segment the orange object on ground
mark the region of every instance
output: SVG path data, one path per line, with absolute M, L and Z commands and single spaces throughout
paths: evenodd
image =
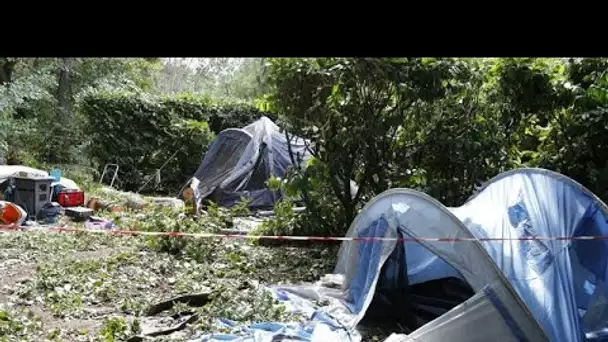
M 25 219 L 27 215 L 25 211 L 20 207 L 13 203 L 4 201 L 0 201 L 0 221 L 4 224 L 21 224 L 24 219 Z

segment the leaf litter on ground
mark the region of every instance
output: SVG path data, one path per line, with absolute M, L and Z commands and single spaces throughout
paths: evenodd
M 11 308 L 9 312 L 0 310 L 0 324 L 4 324 L 1 317 L 10 317 L 9 323 L 0 326 L 0 340 L 65 341 L 119 341 L 140 333 L 148 318 L 144 316 L 145 309 L 152 304 L 178 295 L 208 291 L 212 293 L 210 300 L 206 305 L 196 308 L 178 305 L 160 315 L 168 326 L 186 314 L 196 314 L 197 319 L 182 330 L 169 336 L 158 336 L 156 340 L 183 340 L 211 332 L 228 332 L 224 326 L 218 324 L 218 318 L 224 318 L 243 324 L 259 321 L 296 321 L 301 319 L 290 314 L 263 289 L 262 285 L 314 282 L 333 269 L 337 251 L 336 246 L 298 247 L 264 247 L 242 240 L 146 237 L 80 233 L 52 233 L 39 230 L 0 234 L 0 284 L 6 284 L 0 295 L 0 299 Z M 214 231 L 228 219 L 215 217 L 194 220 L 163 210 L 151 210 L 142 218 L 142 212 L 107 213 L 119 226 L 131 229 L 174 231 Z M 81 226 L 82 223 L 63 222 L 63 225 Z

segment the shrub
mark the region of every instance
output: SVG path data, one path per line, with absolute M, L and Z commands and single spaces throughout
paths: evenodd
M 120 168 L 118 186 L 127 190 L 136 191 L 153 177 L 157 170 L 167 163 L 161 171 L 161 183 L 150 182 L 145 191 L 155 190 L 155 192 L 175 194 L 194 173 L 201 161 L 208 144 L 213 138 L 213 134 L 229 127 L 241 127 L 250 123 L 264 113 L 253 107 L 243 104 L 215 104 L 205 97 L 198 97 L 188 94 L 172 97 L 155 97 L 132 93 L 92 93 L 82 99 L 81 109 L 88 121 L 86 132 L 90 141 L 89 154 L 101 167 L 108 163 L 118 164 Z
M 172 97 L 154 97 L 132 93 L 92 93 L 83 98 L 81 105 L 82 112 L 88 121 L 86 132 L 90 141 L 89 154 L 101 166 L 110 163 L 118 164 L 120 168 L 118 186 L 127 190 L 136 191 L 153 177 L 157 170 L 167 163 L 161 171 L 161 184 L 150 181 L 143 191 L 175 194 L 194 173 L 201 161 L 208 144 L 213 138 L 213 134 L 229 127 L 241 127 L 252 122 L 265 113 L 245 104 L 215 104 L 205 97 L 198 97 L 188 94 Z

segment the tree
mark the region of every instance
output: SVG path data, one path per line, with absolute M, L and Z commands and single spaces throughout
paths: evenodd
M 9 85 L 12 81 L 13 77 L 13 73 L 17 60 L 13 58 L 7 58 L 5 57 L 0 59 L 0 85 Z
M 604 199 L 608 200 L 608 143 L 605 138 L 608 128 L 608 77 L 608 60 L 597 58 L 586 58 L 584 59 L 570 59 L 566 65 L 564 83 L 567 87 L 564 98 L 568 101 L 563 108 L 554 112 L 546 129 L 541 131 L 542 143 L 539 148 L 541 166 L 557 170 L 573 178 L 589 188 Z
M 155 82 L 155 93 L 172 94 L 185 92 L 203 94 L 218 100 L 227 100 L 231 102 L 236 100 L 249 102 L 265 94 L 267 90 L 265 79 L 265 64 L 263 58 L 172 58 L 163 60 L 163 67 Z
M 396 175 L 412 166 L 407 164 L 409 146 L 398 139 L 410 119 L 416 114 L 421 102 L 431 102 L 449 92 L 449 87 L 442 87 L 442 82 L 450 76 L 451 63 L 445 60 L 395 59 L 354 59 L 331 58 L 327 59 L 271 59 L 269 79 L 275 88 L 271 99 L 275 110 L 282 115 L 287 129 L 312 139 L 314 157 L 323 165 L 326 183 L 341 204 L 345 224 L 352 221 L 363 199 L 391 187 Z M 355 194 L 351 194 L 351 179 L 360 187 Z
M 18 59 L 5 59 L 1 62 L 11 62 L 10 83 L 4 84 L 0 93 L 0 102 L 4 107 L 2 111 L 6 139 L 1 142 L 11 159 L 18 163 L 34 164 L 38 161 L 61 163 L 75 162 L 86 163 L 87 159 L 82 149 L 86 142 L 87 137 L 82 133 L 82 124 L 84 120 L 79 109 L 79 99 L 89 93 L 101 90 L 115 90 L 142 91 L 151 86 L 152 74 L 158 64 L 158 59 L 123 58 L 20 58 Z
M 58 80 L 57 97 L 59 113 L 59 120 L 65 124 L 69 122 L 71 117 L 72 93 L 71 74 L 72 76 L 73 58 L 62 58 L 58 74 Z

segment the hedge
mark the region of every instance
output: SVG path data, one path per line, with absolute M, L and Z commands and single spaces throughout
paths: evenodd
M 173 97 L 154 97 L 143 94 L 123 93 L 98 93 L 86 96 L 79 105 L 87 121 L 87 133 L 90 141 L 89 154 L 100 167 L 112 162 L 120 166 L 118 187 L 130 191 L 136 191 L 177 151 L 177 155 L 161 170 L 161 181 L 157 186 L 153 180 L 142 192 L 166 193 L 174 195 L 195 172 L 209 143 L 217 133 L 226 128 L 244 126 L 256 120 L 262 115 L 268 115 L 251 106 L 243 104 L 213 103 L 207 98 L 188 95 Z

